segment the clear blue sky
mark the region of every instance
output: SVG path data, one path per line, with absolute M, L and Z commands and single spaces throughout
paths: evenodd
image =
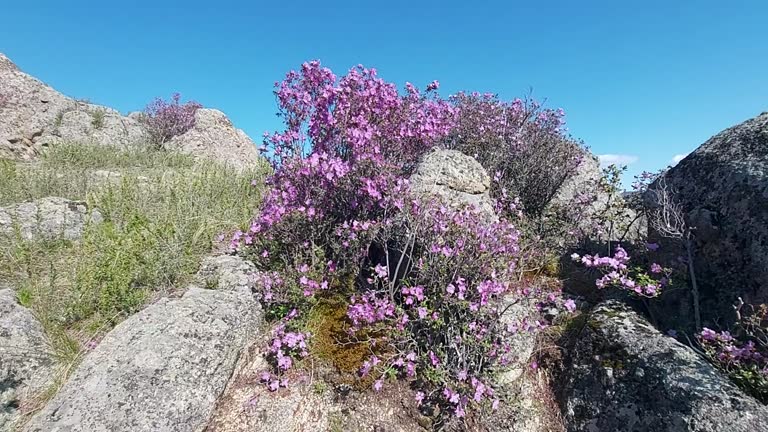
M 249 1 L 38 1 L 4 1 L 1 10 L 0 49 L 24 69 L 66 94 L 111 106 L 125 112 L 141 109 L 152 97 L 176 92 L 227 113 L 237 125 L 259 142 L 262 131 L 279 128 L 271 85 L 303 61 L 318 58 L 338 74 L 359 63 L 377 68 L 383 77 L 402 86 L 407 80 L 421 86 L 437 78 L 444 96 L 460 90 L 491 91 L 509 99 L 533 90 L 534 97 L 547 99 L 547 106 L 565 108 L 571 134 L 584 140 L 598 154 L 626 155 L 638 159 L 630 165 L 630 172 L 660 168 L 678 154 L 685 154 L 720 130 L 768 110 L 768 0 L 534 1 L 383 1 L 379 2 L 297 1 L 269 2 Z

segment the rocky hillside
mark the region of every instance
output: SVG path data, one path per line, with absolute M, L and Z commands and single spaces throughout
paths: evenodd
M 44 148 L 61 143 L 73 142 L 118 147 L 141 145 L 148 143 L 149 135 L 141 120 L 141 113 L 122 114 L 111 108 L 97 105 L 65 96 L 42 82 L 20 70 L 10 59 L 0 53 L 0 157 L 21 160 L 32 160 L 38 157 Z M 223 113 L 214 109 L 202 109 L 197 111 L 195 125 L 192 129 L 172 140 L 166 145 L 192 155 L 211 159 L 242 167 L 255 164 L 259 161 L 258 153 L 251 139 L 242 130 L 236 129 Z
M 309 130 L 309 148 L 291 156 L 295 124 L 267 139 L 276 163 L 268 169 L 251 140 L 219 111 L 199 108 L 188 130 L 161 142 L 153 142 L 145 114 L 127 114 L 67 98 L 0 58 L 0 431 L 483 431 L 496 432 L 768 430 L 768 391 L 759 318 L 749 327 L 692 330 L 694 299 L 688 263 L 674 259 L 685 245 L 658 230 L 659 203 L 624 200 L 620 190 L 600 173 L 596 160 L 562 133 L 560 113 L 489 99 L 466 98 L 453 105 L 435 95 L 437 81 L 428 85 L 425 98 L 410 87 L 403 96 L 368 69 L 355 68 L 342 80 L 300 80 L 293 71 L 276 91 L 295 121 L 325 103 L 334 115 L 311 117 L 324 126 Z M 693 233 L 699 307 L 707 327 L 740 296 L 750 303 L 766 299 L 765 262 L 767 118 L 765 114 L 716 136 L 648 188 L 649 193 L 667 184 Z M 522 137 L 538 145 L 523 150 L 534 159 L 524 169 L 539 172 L 540 185 L 505 173 L 499 147 L 514 152 Z M 314 62 L 303 65 L 302 74 L 331 77 L 333 73 Z M 530 193 L 529 202 L 542 197 L 533 216 L 513 194 Z M 519 123 L 511 144 L 493 128 Z M 554 160 L 565 172 L 550 178 L 540 169 Z M 377 120 L 343 125 L 328 119 L 345 117 Z M 496 124 L 498 111 L 522 117 Z M 461 148 L 488 153 L 469 157 Z M 493 171 L 479 161 L 493 161 Z

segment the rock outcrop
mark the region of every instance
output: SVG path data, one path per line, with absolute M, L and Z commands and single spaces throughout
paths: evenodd
M 662 180 L 674 191 L 674 196 L 681 206 L 689 225 L 695 227 L 694 261 L 700 291 L 702 320 L 705 325 L 728 324 L 736 318 L 732 306 L 740 296 L 748 303 L 768 303 L 768 111 L 743 123 L 725 130 L 713 137 L 668 171 Z M 671 316 L 692 319 L 690 292 L 677 290 L 664 295 L 657 316 L 664 321 Z M 686 322 L 664 322 L 670 327 L 683 326 Z M 660 187 L 658 181 L 652 187 Z
M 262 313 L 248 286 L 240 283 L 240 275 L 226 275 L 221 265 L 211 271 L 220 277 L 208 286 L 215 289 L 191 288 L 180 298 L 165 298 L 127 319 L 110 332 L 93 351 L 86 355 L 82 363 L 55 397 L 30 421 L 25 430 L 38 432 L 61 431 L 202 431 L 209 421 L 216 402 L 228 383 L 240 355 L 262 320 Z M 237 272 L 245 267 L 235 266 Z
M 72 100 L 68 107 L 61 111 L 54 120 L 53 127 L 48 129 L 35 141 L 44 147 L 70 142 L 94 145 L 106 145 L 118 147 L 125 147 L 144 144 L 148 139 L 148 135 L 143 125 L 136 119 L 124 116 L 117 111 L 108 107 Z
M 436 149 L 424 156 L 410 180 L 412 192 L 426 196 L 435 196 L 447 205 L 457 209 L 467 206 L 473 206 L 490 218 L 495 218 L 494 206 L 490 196 L 491 179 L 483 167 L 473 158 L 455 150 Z
M 595 192 L 595 186 L 602 176 L 602 172 L 598 158 L 584 149 L 581 161 L 572 176 L 563 183 L 557 193 L 553 198 L 553 202 L 564 204 L 571 202 L 579 193 Z M 596 208 L 601 204 L 605 204 L 606 198 L 599 195 L 594 207 Z
M 23 160 L 35 159 L 45 147 L 61 142 L 81 142 L 107 145 L 124 146 L 146 141 L 146 133 L 139 123 L 134 119 L 122 116 L 116 111 L 109 108 L 75 100 L 62 94 L 35 78 L 23 72 L 4 55 L 0 53 L 0 97 L 3 101 L 0 107 L 0 157 Z
M 0 157 L 27 160 L 35 157 L 41 152 L 41 144 L 37 142 L 38 138 L 51 128 L 58 114 L 70 106 L 72 101 L 38 80 L 20 71 L 12 61 L 0 53 L 0 98 L 2 102 L 0 106 Z
M 29 310 L 18 304 L 14 292 L 7 288 L 0 290 L 0 430 L 8 430 L 18 417 L 20 407 L 33 398 L 49 384 L 55 369 L 54 356 L 50 349 L 42 326 Z
M 674 339 L 663 335 L 641 316 L 624 305 L 615 301 L 608 301 L 597 306 L 587 318 L 585 327 L 579 334 L 564 373 L 561 403 L 568 431 L 664 432 L 675 431 L 717 432 L 721 431 L 748 432 L 768 429 L 768 408 L 743 393 L 707 361 Z
M 81 237 L 85 228 L 88 223 L 99 223 L 103 220 L 100 212 L 96 209 L 89 209 L 85 203 L 58 197 L 47 197 L 33 201 L 0 208 L 0 236 L 10 236 L 18 234 L 25 240 L 32 240 L 36 239 L 51 240 L 57 239 L 76 240 Z
M 260 157 L 257 149 L 253 142 L 242 130 L 235 128 L 229 119 L 220 110 L 201 108 L 195 113 L 195 124 L 193 128 L 181 135 L 174 137 L 165 145 L 169 148 L 174 149 L 202 158 L 214 160 L 239 168 L 253 167 L 259 163 Z
M 253 290 L 255 286 L 254 280 L 251 275 L 255 271 L 255 267 L 252 263 L 237 256 L 229 255 L 219 255 L 204 258 L 197 273 L 195 282 L 198 287 L 215 289 L 228 291 L 249 292 Z

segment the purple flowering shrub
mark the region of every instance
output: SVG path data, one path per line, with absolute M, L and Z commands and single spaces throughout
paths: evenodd
M 697 336 L 698 343 L 712 362 L 731 377 L 734 382 L 747 392 L 764 403 L 768 403 L 768 305 L 746 305 L 739 298 L 739 304 L 735 307 L 738 319 L 736 325 L 734 334 L 728 331 L 717 332 L 705 327 Z
M 435 203 L 423 204 L 417 200 L 407 201 L 398 216 L 379 230 L 375 243 L 385 245 L 384 250 L 365 284 L 364 294 L 353 295 L 348 315 L 352 322 L 352 331 L 364 329 L 373 334 L 388 332 L 387 349 L 366 361 L 361 372 L 375 377 L 374 388 L 381 387 L 389 376 L 419 381 L 416 400 L 446 406 L 459 417 L 464 415 L 470 404 L 490 402 L 493 407 L 498 403 L 490 378 L 498 367 L 511 364 L 515 357 L 507 340 L 515 327 L 502 325 L 500 319 L 503 312 L 498 301 L 504 295 L 524 295 L 515 288 L 519 231 L 504 219 L 490 224 L 484 222 L 483 216 L 471 210 L 452 211 Z
M 491 192 L 494 198 L 505 203 L 502 212 L 515 221 L 524 234 L 520 245 L 525 251 L 520 270 L 529 273 L 556 273 L 558 256 L 576 241 L 584 236 L 581 230 L 596 195 L 592 190 L 575 194 L 565 202 L 556 198 L 563 185 L 576 174 L 585 154 L 584 147 L 566 134 L 564 111 L 544 108 L 540 103 L 529 99 L 505 101 L 492 94 L 460 93 L 450 98 L 457 110 L 456 125 L 444 142 L 445 146 L 475 157 L 493 177 Z
M 446 145 L 476 158 L 495 178 L 496 184 L 494 193 L 499 197 L 504 190 L 510 195 L 519 198 L 523 211 L 530 217 L 536 218 L 542 216 L 564 182 L 574 174 L 582 160 L 584 153 L 582 146 L 566 135 L 563 109 L 545 109 L 537 101 L 516 99 L 510 102 L 500 100 L 496 95 L 473 93 L 469 94 L 460 93 L 451 98 L 458 111 L 457 124 L 450 135 Z
M 161 146 L 172 138 L 188 131 L 195 125 L 195 112 L 203 106 L 195 101 L 189 101 L 184 103 L 180 103 L 180 93 L 174 93 L 169 101 L 158 98 L 148 104 L 144 111 L 143 120 L 153 143 L 158 146 Z
M 290 371 L 313 351 L 313 335 L 307 329 L 310 312 L 327 298 L 344 299 L 346 311 L 343 326 L 350 341 L 369 350 L 358 366 L 360 376 L 378 390 L 393 378 L 410 381 L 417 401 L 425 407 L 439 405 L 460 417 L 477 404 L 498 404 L 493 387 L 493 374 L 515 358 L 507 339 L 515 331 L 532 330 L 527 321 L 502 326 L 501 296 L 526 296 L 518 286 L 519 232 L 505 214 L 492 224 L 474 209 L 453 210 L 411 194 L 407 178 L 424 152 L 446 140 L 457 124 L 457 107 L 437 96 L 438 82 L 431 82 L 423 92 L 408 83 L 402 96 L 393 85 L 379 78 L 375 70 L 358 66 L 340 79 L 317 62 L 309 62 L 277 84 L 275 92 L 286 130 L 265 135 L 264 152 L 271 158 L 275 173 L 267 180 L 271 188 L 250 228 L 233 236 L 231 247 L 250 258 L 259 269 L 255 276 L 268 317 L 277 323 L 266 356 L 274 367 L 261 378 L 272 391 L 287 385 Z

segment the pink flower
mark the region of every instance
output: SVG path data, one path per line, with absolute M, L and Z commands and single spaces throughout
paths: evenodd
M 714 331 L 708 328 L 704 327 L 701 332 L 700 335 L 701 338 L 706 341 L 713 341 L 717 339 L 717 333 Z
M 376 381 L 375 382 L 373 386 L 374 390 L 378 392 L 379 391 L 382 389 L 383 381 L 380 379 Z
M 564 306 L 569 312 L 573 312 L 576 310 L 576 306 L 575 302 L 571 299 L 569 299 L 565 301 Z
M 383 279 L 387 278 L 389 274 L 387 267 L 380 264 L 377 264 L 375 268 L 375 272 L 377 276 Z
M 465 416 L 466 414 L 464 407 L 460 406 L 457 406 L 455 409 L 455 413 L 456 417 L 461 418 Z

